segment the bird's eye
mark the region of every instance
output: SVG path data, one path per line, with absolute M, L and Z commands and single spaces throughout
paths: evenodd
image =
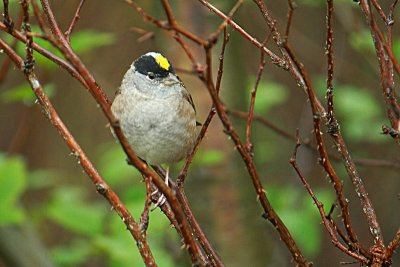
M 154 73 L 149 72 L 147 75 L 149 79 L 153 80 L 154 78 L 155 80 L 155 76 Z

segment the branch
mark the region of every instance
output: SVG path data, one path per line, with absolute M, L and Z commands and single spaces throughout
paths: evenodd
M 291 165 L 295 170 L 302 183 L 313 200 L 318 209 L 324 226 L 331 238 L 332 243 L 338 248 L 348 255 L 356 259 L 365 264 L 369 263 L 369 260 L 363 256 L 356 253 L 347 248 L 341 243 L 338 240 L 333 229 L 330 226 L 327 216 L 325 216 L 323 205 L 318 199 L 312 190 L 310 186 L 306 180 L 297 164 L 297 153 L 298 149 L 301 145 L 299 137 L 299 131 L 297 128 L 296 135 L 296 145 L 293 154 L 292 158 L 290 160 Z
M 225 132 L 229 135 L 234 143 L 237 150 L 241 156 L 246 167 L 257 195 L 257 198 L 261 205 L 264 211 L 263 217 L 270 221 L 278 232 L 282 241 L 286 244 L 294 259 L 299 266 L 310 266 L 306 259 L 297 245 L 286 226 L 284 224 L 271 205 L 265 193 L 265 190 L 262 185 L 255 167 L 252 157 L 247 151 L 240 138 L 230 121 L 225 107 L 220 100 L 214 84 L 209 82 L 208 85 L 208 90 L 219 117 L 224 127 Z M 208 69 L 210 68 L 211 58 L 210 53 L 207 58 L 207 63 Z
M 265 59 L 265 55 L 263 51 L 261 50 L 260 62 L 256 78 L 256 81 L 254 87 L 251 92 L 251 95 L 249 109 L 247 118 L 246 131 L 246 135 L 245 146 L 247 150 L 250 155 L 253 155 L 253 147 L 251 141 L 251 132 L 254 114 L 254 108 L 256 95 L 260 80 L 266 63 Z M 263 46 L 268 42 L 270 35 L 268 35 L 265 39 L 263 43 Z
M 342 210 L 342 214 L 346 231 L 349 235 L 351 240 L 355 243 L 358 243 L 356 235 L 352 226 L 347 200 L 343 192 L 343 188 L 342 184 L 329 160 L 325 146 L 322 137 L 322 132 L 320 126 L 321 114 L 325 113 L 325 111 L 321 104 L 316 97 L 307 74 L 302 64 L 298 61 L 286 42 L 283 47 L 281 46 L 282 42 L 274 21 L 270 15 L 270 13 L 263 1 L 259 0 L 253 0 L 259 8 L 262 15 L 268 26 L 273 34 L 274 40 L 281 52 L 287 60 L 290 72 L 300 87 L 304 90 L 308 97 L 312 112 L 313 112 L 314 132 L 317 143 L 317 148 L 320 155 L 320 162 L 329 176 L 334 187 Z
M 68 29 L 65 33 L 65 36 L 68 41 L 69 43 L 70 41 L 71 34 L 73 30 L 73 29 L 75 26 L 80 17 L 80 12 L 82 8 L 85 1 L 86 0 L 81 0 L 76 10 L 73 20 L 72 20 L 70 25 Z

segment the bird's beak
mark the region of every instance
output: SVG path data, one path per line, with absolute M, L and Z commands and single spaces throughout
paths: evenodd
M 167 85 L 171 85 L 169 86 L 181 83 L 180 79 L 175 75 L 171 73 L 170 73 L 168 77 L 168 79 L 166 79 L 165 84 Z

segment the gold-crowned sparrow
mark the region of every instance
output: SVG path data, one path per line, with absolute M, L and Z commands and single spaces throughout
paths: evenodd
M 168 179 L 169 167 L 171 163 L 177 162 L 188 156 L 192 149 L 197 136 L 196 113 L 192 98 L 182 82 L 176 74 L 169 60 L 159 53 L 149 52 L 136 59 L 124 76 L 120 87 L 112 104 L 111 109 L 129 143 L 138 156 L 149 164 L 154 165 L 167 164 L 166 182 Z

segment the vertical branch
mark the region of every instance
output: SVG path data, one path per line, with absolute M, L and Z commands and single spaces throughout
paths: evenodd
M 400 245 L 400 228 L 399 228 L 396 233 L 394 238 L 388 245 L 386 249 L 385 255 L 385 259 L 389 261 L 392 257 L 396 250 Z
M 313 200 L 318 209 L 324 226 L 331 238 L 332 243 L 338 248 L 348 255 L 356 259 L 365 264 L 366 264 L 370 261 L 363 256 L 350 250 L 340 243 L 336 236 L 334 231 L 331 227 L 327 218 L 328 218 L 325 214 L 324 210 L 323 205 L 318 199 L 303 175 L 297 163 L 297 153 L 298 149 L 301 145 L 299 137 L 299 131 L 297 128 L 296 133 L 296 145 L 293 154 L 292 158 L 289 160 L 292 166 L 296 172 L 302 183 Z
M 254 87 L 251 92 L 251 96 L 248 114 L 247 118 L 246 131 L 246 135 L 245 146 L 249 154 L 252 155 L 253 153 L 253 147 L 251 141 L 251 133 L 253 120 L 254 112 L 254 108 L 256 95 L 260 80 L 266 63 L 265 58 L 265 53 L 261 50 L 260 62 L 256 78 L 256 81 Z M 265 39 L 263 43 L 263 47 L 266 44 L 270 36 L 269 34 Z
M 327 115 L 328 119 L 328 133 L 332 134 L 336 134 L 336 132 L 338 127 L 334 112 L 333 93 L 334 95 L 333 88 L 334 60 L 333 47 L 333 37 L 332 20 L 333 10 L 334 12 L 333 0 L 327 0 L 328 5 L 327 9 L 326 24 L 327 29 L 326 40 L 327 69 L 327 94 L 326 92 L 327 97 L 327 101 L 328 111 Z
M 285 42 L 288 42 L 288 40 L 290 32 L 294 10 L 297 6 L 297 5 L 294 0 L 288 0 L 288 5 L 287 18 L 285 34 L 284 39 Z
M 327 120 L 326 124 L 328 133 L 335 138 L 340 131 L 340 126 L 337 121 L 334 109 L 334 89 L 333 85 L 334 69 L 334 62 L 333 39 L 333 32 L 332 21 L 334 9 L 334 0 L 327 0 L 326 30 L 326 43 L 327 67 L 326 91 L 327 107 Z M 357 247 L 361 247 L 355 236 L 350 234 L 350 240 L 343 238 L 347 243 L 353 250 L 357 250 Z
M 29 5 L 28 0 L 22 0 L 21 3 L 22 8 L 23 12 L 23 22 L 22 27 L 24 31 L 26 38 L 26 57 L 24 63 L 24 71 L 28 73 L 32 71 L 34 67 L 35 62 L 34 62 L 32 45 L 33 43 L 33 38 L 31 34 L 30 20 L 29 13 Z
M 65 36 L 68 41 L 69 43 L 70 41 L 71 34 L 73 30 L 73 29 L 75 26 L 80 17 L 80 12 L 82 8 L 85 1 L 86 0 L 81 0 L 77 8 L 73 19 L 72 20 L 70 25 L 68 29 L 65 33 Z
M 387 115 L 392 127 L 384 125 L 383 127 L 383 133 L 389 134 L 398 142 L 400 142 L 400 107 L 396 98 L 394 90 L 394 85 L 392 85 L 391 80 L 390 70 L 393 66 L 399 74 L 399 66 L 397 60 L 394 55 L 390 45 L 385 42 L 384 37 L 375 20 L 371 9 L 369 0 L 361 0 L 360 5 L 365 17 L 373 39 L 381 74 L 381 85 L 383 92 L 386 108 Z M 391 27 L 394 22 L 391 22 L 387 27 Z M 395 1 L 392 6 L 394 8 L 397 2 Z M 388 62 L 391 60 L 391 63 Z M 390 60 L 388 58 L 389 55 Z
M 317 149 L 320 156 L 320 163 L 327 173 L 334 187 L 342 212 L 345 228 L 350 237 L 353 242 L 357 243 L 357 238 L 352 226 L 348 204 L 343 192 L 343 186 L 332 165 L 328 157 L 328 154 L 322 137 L 322 133 L 320 125 L 321 116 L 324 112 L 324 108 L 315 96 L 315 93 L 307 74 L 302 64 L 297 59 L 287 44 L 279 49 L 287 60 L 287 64 L 289 65 L 289 71 L 308 96 L 311 109 L 313 113 L 313 122 L 314 132 L 317 143 Z M 260 0 L 254 0 L 263 16 L 269 28 L 274 34 L 274 40 L 278 46 L 282 43 L 279 32 L 277 31 L 275 23 L 271 16 L 269 11 L 264 2 Z
M 4 7 L 3 16 L 4 20 L 3 21 L 6 27 L 7 27 L 7 31 L 10 32 L 14 29 L 14 24 L 9 14 L 9 1 L 7 0 L 3 0 L 3 9 Z
M 310 263 L 306 259 L 287 228 L 271 205 L 266 195 L 265 189 L 263 187 L 252 158 L 246 149 L 240 138 L 229 119 L 225 107 L 220 100 L 217 92 L 212 82 L 208 82 L 208 90 L 219 117 L 224 127 L 225 132 L 231 137 L 237 150 L 241 156 L 246 167 L 257 195 L 257 198 L 264 211 L 263 217 L 269 220 L 278 232 L 282 241 L 285 243 L 293 258 L 299 266 L 310 266 Z M 207 65 L 210 66 L 211 55 L 207 54 Z

